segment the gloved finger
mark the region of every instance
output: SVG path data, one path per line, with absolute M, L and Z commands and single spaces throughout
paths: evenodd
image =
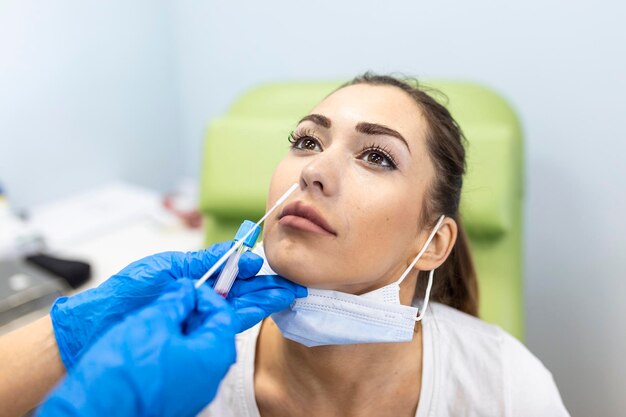
M 241 257 L 238 263 L 239 270 L 238 277 L 244 279 L 250 278 L 256 276 L 263 264 L 263 258 L 256 254 L 250 251 L 246 251 Z
M 259 276 L 252 280 L 242 281 L 246 284 L 239 284 L 235 291 L 231 290 L 228 299 L 235 313 L 238 324 L 238 332 L 246 330 L 271 314 L 286 308 L 298 297 L 303 297 L 307 295 L 306 288 L 293 283 L 281 277 L 272 275 L 270 276 Z
M 220 380 L 224 377 L 229 367 L 236 361 L 236 348 L 235 339 L 237 328 L 234 324 L 234 319 L 232 325 L 228 326 L 216 326 L 212 317 L 202 323 L 191 333 L 185 337 L 184 341 L 189 354 L 200 360 L 201 367 L 205 369 L 204 373 L 212 375 L 216 377 Z M 211 398 L 215 395 L 212 393 Z
M 171 260 L 173 278 L 186 277 L 192 279 L 199 279 L 231 248 L 234 242 L 228 241 L 212 245 L 206 249 L 195 252 L 189 252 L 185 253 L 179 252 L 170 252 Z M 246 277 L 254 276 L 259 271 L 262 266 L 263 262 L 262 258 L 248 251 L 243 254 L 238 263 L 239 269 L 239 276 Z M 223 269 L 225 262 L 217 270 L 213 278 Z
M 180 328 L 183 323 L 195 307 L 195 289 L 192 280 L 182 278 L 169 284 L 164 290 L 164 294 L 137 314 L 138 318 L 147 320 L 159 318 L 164 319 L 171 325 Z
M 218 373 L 218 368 L 225 365 L 224 374 L 228 368 L 236 360 L 235 337 L 238 327 L 234 311 L 226 301 L 209 286 L 201 286 L 197 291 L 196 311 L 192 312 L 193 328 L 189 329 L 185 340 L 189 348 L 197 352 L 213 351 L 216 346 L 220 346 L 220 354 L 219 361 L 211 357 L 204 357 L 209 363 L 208 369 Z
M 229 299 L 237 298 L 247 293 L 274 288 L 285 289 L 290 291 L 298 298 L 306 297 L 308 294 L 306 287 L 302 286 L 277 275 L 260 275 L 250 279 L 241 280 L 236 278 L 228 295 Z
M 194 334 L 201 326 L 203 332 L 216 328 L 223 329 L 231 329 L 228 331 L 233 332 L 234 324 L 234 314 L 229 304 L 209 286 L 204 285 L 196 290 L 196 305 L 194 311 L 189 315 L 184 332 L 186 334 Z
M 230 309 L 229 305 L 223 297 L 216 293 L 214 289 L 209 286 L 203 285 L 197 289 L 196 310 L 203 313 L 211 313 L 218 310 L 223 309 Z
M 273 289 L 261 290 L 241 296 L 241 297 L 232 301 L 233 309 L 237 318 L 238 332 L 245 331 L 273 313 L 287 308 L 295 299 L 294 294 L 288 290 L 275 288 Z

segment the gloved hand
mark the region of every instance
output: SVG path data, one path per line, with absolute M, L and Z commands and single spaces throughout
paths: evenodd
M 66 368 L 71 369 L 84 353 L 102 334 L 129 314 L 155 300 L 171 282 L 181 278 L 198 279 L 232 246 L 233 242 L 224 242 L 197 252 L 167 252 L 147 257 L 131 264 L 96 288 L 88 290 L 70 297 L 62 297 L 56 300 L 52 307 L 50 314 L 61 358 Z M 236 280 L 228 297 L 237 313 L 235 324 L 238 331 L 243 331 L 271 313 L 286 308 L 295 296 L 301 297 L 306 296 L 306 289 L 277 276 L 259 276 L 251 280 Z M 245 252 L 239 261 L 239 278 L 249 278 L 254 276 L 262 266 L 262 258 L 250 252 Z M 249 284 L 253 290 L 267 289 L 263 296 L 255 296 L 245 289 Z M 212 286 L 215 276 L 203 285 Z M 244 293 L 249 294 L 240 300 L 236 297 Z
M 285 309 L 297 298 L 307 297 L 308 293 L 307 288 L 287 280 L 280 276 L 274 275 L 260 276 L 249 278 L 241 278 L 236 279 L 226 299 L 235 312 L 235 324 L 237 333 L 245 331 L 275 312 Z
M 225 300 L 205 284 L 196 291 L 191 280 L 179 279 L 166 289 L 167 293 L 145 308 L 126 318 L 98 340 L 81 359 L 76 366 L 51 394 L 38 411 L 38 417 L 87 416 L 194 416 L 214 398 L 219 384 L 235 359 L 235 313 Z

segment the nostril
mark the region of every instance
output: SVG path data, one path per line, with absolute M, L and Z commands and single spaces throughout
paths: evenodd
M 315 181 L 314 180 L 313 185 L 319 187 L 319 189 L 323 191 L 324 188 L 322 183 L 319 181 Z

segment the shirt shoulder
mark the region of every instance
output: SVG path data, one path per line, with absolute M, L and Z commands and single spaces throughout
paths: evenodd
M 505 342 L 503 347 L 505 359 L 507 377 L 510 381 L 510 388 L 509 393 L 511 401 L 513 416 L 569 416 L 551 373 L 538 358 L 533 355 L 522 343 L 512 336 L 505 334 Z
M 448 403 L 459 403 L 458 398 L 463 398 L 463 406 L 479 410 L 485 415 L 522 416 L 568 416 L 551 374 L 537 358 L 520 342 L 499 327 L 442 304 L 432 303 L 430 314 L 425 317 L 425 325 L 432 334 L 434 354 L 436 361 L 435 367 L 439 370 L 438 387 L 440 400 L 445 398 Z M 449 415 L 455 415 L 462 410 L 450 410 L 455 406 L 447 406 Z

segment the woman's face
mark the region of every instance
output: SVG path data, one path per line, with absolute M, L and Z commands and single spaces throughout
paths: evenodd
M 426 123 L 418 106 L 408 94 L 395 87 L 360 84 L 346 87 L 331 94 L 302 119 L 293 133 L 291 150 L 277 167 L 272 177 L 267 204 L 269 208 L 293 183 L 298 182 L 300 186 L 275 214 L 266 219 L 263 238 L 266 256 L 272 268 L 281 275 L 308 287 L 337 290 L 359 294 L 379 288 L 398 279 L 420 249 L 431 230 L 422 230 L 419 221 L 426 191 L 433 178 L 434 170 L 426 149 Z

